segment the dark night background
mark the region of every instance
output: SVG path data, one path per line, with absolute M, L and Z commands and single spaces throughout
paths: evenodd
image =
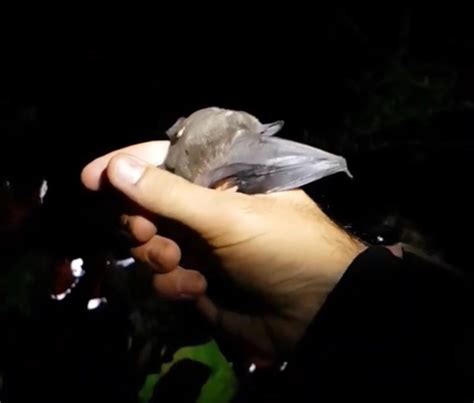
M 164 131 L 180 116 L 210 105 L 247 110 L 265 121 L 283 119 L 287 123 L 281 135 L 346 156 L 354 181 L 338 175 L 308 186 L 308 191 L 337 221 L 372 240 L 384 223 L 391 226 L 393 235 L 439 256 L 447 262 L 469 272 L 473 222 L 471 184 L 474 119 L 474 36 L 471 14 L 465 9 L 430 6 L 422 8 L 380 5 L 366 11 L 356 7 L 292 11 L 283 9 L 265 16 L 237 4 L 208 23 L 189 13 L 156 13 L 136 31 L 128 20 L 116 21 L 114 29 L 99 37 L 88 25 L 65 26 L 46 36 L 34 30 L 27 34 L 18 27 L 2 40 L 0 84 L 0 130 L 2 145 L 0 174 L 24 185 L 43 174 L 49 179 L 48 207 L 50 223 L 47 237 L 74 254 L 95 247 L 103 234 L 94 218 L 101 214 L 79 183 L 80 169 L 91 159 L 115 148 L 152 139 L 165 139 Z
M 470 229 L 470 196 L 467 192 L 473 118 L 471 99 L 474 95 L 472 50 L 474 42 L 468 14 L 462 9 L 430 8 L 429 12 L 424 9 L 380 6 L 370 10 L 353 8 L 314 10 L 310 13 L 281 10 L 262 21 L 262 16 L 236 8 L 235 18 L 225 14 L 208 22 L 184 17 L 178 21 L 158 12 L 156 23 L 146 22 L 136 31 L 128 24 L 122 32 L 98 36 L 93 30 L 65 29 L 64 35 L 43 36 L 35 32 L 23 37 L 20 30 L 5 47 L 0 95 L 4 149 L 2 164 L 9 170 L 23 170 L 26 174 L 46 170 L 51 180 L 51 191 L 68 198 L 65 188 L 79 189 L 78 173 L 85 162 L 105 151 L 140 141 L 164 138 L 164 131 L 176 118 L 208 105 L 245 109 L 268 121 L 282 119 L 286 121 L 283 136 L 307 142 L 346 156 L 356 179 L 353 185 L 345 183 L 337 192 L 351 192 L 351 198 L 336 196 L 331 201 L 347 221 L 381 220 L 373 214 L 397 213 L 410 220 L 429 237 L 433 247 L 449 250 L 449 259 L 462 264 L 469 241 L 461 232 Z M 73 200 L 61 200 L 62 207 L 72 208 Z M 170 21 L 170 29 L 161 24 Z

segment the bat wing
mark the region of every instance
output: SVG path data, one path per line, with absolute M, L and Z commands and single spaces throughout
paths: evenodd
M 220 186 L 227 187 L 237 186 L 240 192 L 249 194 L 274 192 L 294 189 L 327 176 L 340 172 L 344 172 L 352 178 L 347 166 L 346 160 L 342 157 L 307 145 L 276 137 L 254 135 L 246 135 L 235 138 L 228 152 L 223 159 L 221 165 L 204 175 L 205 177 L 200 178 L 200 182 L 212 187 Z

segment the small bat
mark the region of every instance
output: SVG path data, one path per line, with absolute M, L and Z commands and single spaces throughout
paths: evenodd
M 192 182 L 205 187 L 223 189 L 233 188 L 240 192 L 250 194 L 275 192 L 294 189 L 327 176 L 343 171 L 352 179 L 345 158 L 304 144 L 273 136 L 283 128 L 284 121 L 263 124 L 254 116 L 244 111 L 229 110 L 216 107 L 210 107 L 196 111 L 189 116 L 180 118 L 166 131 L 171 143 L 163 167 L 168 170 Z

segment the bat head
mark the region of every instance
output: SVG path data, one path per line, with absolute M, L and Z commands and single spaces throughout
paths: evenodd
M 196 111 L 187 117 L 180 117 L 166 132 L 172 144 L 176 143 L 180 138 L 193 137 L 199 140 L 205 137 L 210 138 L 218 138 L 224 136 L 232 136 L 236 134 L 260 134 L 266 136 L 271 136 L 283 129 L 284 121 L 281 120 L 265 124 L 261 123 L 256 117 L 244 111 L 230 110 L 217 107 L 210 107 Z

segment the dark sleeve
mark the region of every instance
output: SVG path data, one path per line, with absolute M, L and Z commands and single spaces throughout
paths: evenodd
M 472 367 L 473 363 L 473 315 L 471 303 L 472 293 L 468 280 L 458 273 L 430 265 L 416 264 L 414 259 L 407 261 L 395 257 L 383 247 L 371 247 L 354 260 L 313 321 L 298 348 L 297 355 L 288 363 L 288 393 L 297 401 L 368 401 L 391 402 L 423 401 L 472 402 L 474 382 Z

